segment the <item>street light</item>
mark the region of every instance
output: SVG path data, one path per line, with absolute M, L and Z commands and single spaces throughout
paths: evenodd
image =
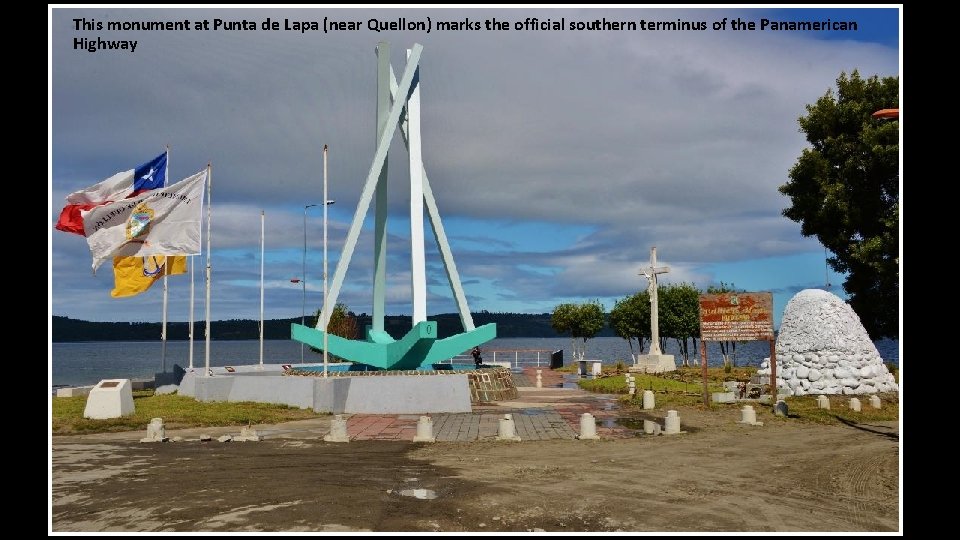
M 307 209 L 311 207 L 320 206 L 316 204 L 309 204 L 304 206 L 303 221 L 303 230 L 304 244 L 302 262 L 302 275 L 300 280 L 302 287 L 302 309 L 301 326 L 305 325 L 306 286 L 306 264 L 307 242 L 307 229 L 306 225 Z M 301 364 L 304 363 L 304 345 L 301 341 Z M 324 230 L 326 227 L 326 209 L 324 209 Z M 334 204 L 335 200 L 327 200 L 326 205 Z M 324 245 L 324 255 L 326 252 L 326 245 Z

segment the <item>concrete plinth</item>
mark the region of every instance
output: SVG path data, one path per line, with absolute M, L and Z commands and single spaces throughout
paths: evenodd
M 330 431 L 323 439 L 327 442 L 331 442 L 342 443 L 349 442 L 349 437 L 347 431 L 347 423 L 345 418 L 338 414 L 334 418 L 331 422 L 331 427 Z
M 580 428 L 580 434 L 577 438 L 581 440 L 599 440 L 596 430 L 596 421 L 594 416 L 590 413 L 584 413 L 581 415 Z
M 751 405 L 745 405 L 741 411 L 742 415 L 741 421 L 737 422 L 740 423 L 756 426 L 762 426 L 764 423 L 756 421 L 756 412 Z
M 134 414 L 134 404 L 132 396 L 132 387 L 130 379 L 111 379 L 101 381 L 90 391 L 83 414 L 84 418 L 103 419 L 118 418 Z
M 651 410 L 655 408 L 655 398 L 654 393 L 650 390 L 646 390 L 643 392 L 642 399 L 643 404 L 642 406 L 644 410 Z
M 648 373 L 662 373 L 676 370 L 676 363 L 674 355 L 638 355 L 634 364 L 629 369 L 630 372 Z
M 668 435 L 677 434 L 681 433 L 680 424 L 680 418 L 677 410 L 667 410 L 667 416 L 664 421 L 664 433 Z
M 413 442 L 435 442 L 436 440 L 433 433 L 433 424 L 432 419 L 428 416 L 420 416 L 417 426 L 417 432 L 413 439 Z
M 498 433 L 496 440 L 505 441 L 520 441 L 521 439 L 515 432 L 515 424 L 511 414 L 505 414 L 503 418 L 499 420 Z

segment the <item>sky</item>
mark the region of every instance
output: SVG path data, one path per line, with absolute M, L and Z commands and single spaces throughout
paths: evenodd
M 84 237 L 53 230 L 66 195 L 151 159 L 170 145 L 170 182 L 186 177 L 213 163 L 211 319 L 258 318 L 260 307 L 260 213 L 265 212 L 265 317 L 288 318 L 315 311 L 322 303 L 322 207 L 303 208 L 323 200 L 323 144 L 329 145 L 328 271 L 332 277 L 375 150 L 377 41 L 390 42 L 396 76 L 403 72 L 406 49 L 421 43 L 420 80 L 423 160 L 472 311 L 544 313 L 560 303 L 599 299 L 608 312 L 617 300 L 647 287 L 640 270 L 656 245 L 659 263 L 671 267 L 660 283 L 731 284 L 749 291 L 773 291 L 776 325 L 789 298 L 801 289 L 826 287 L 841 296 L 843 276 L 826 269 L 823 247 L 780 213 L 790 202 L 777 190 L 806 144 L 796 120 L 846 72 L 897 77 L 900 64 L 899 8 L 761 9 L 734 7 L 712 9 L 374 8 L 159 9 L 101 7 L 50 9 L 50 313 L 95 321 L 157 321 L 161 319 L 162 287 L 123 300 L 109 297 L 114 280 L 109 263 L 92 275 L 90 252 Z M 410 314 L 409 180 L 406 149 L 396 136 L 389 155 L 388 314 Z M 372 207 L 338 299 L 357 313 L 372 311 Z M 526 30 L 513 26 L 533 18 L 568 24 L 598 20 L 705 22 L 706 31 Z M 457 311 L 430 229 L 427 224 L 428 314 Z M 126 31 L 78 29 L 74 22 L 210 20 L 210 31 Z M 367 22 L 425 21 L 509 22 L 509 30 L 370 30 Z M 761 19 L 857 21 L 858 31 L 773 31 L 760 28 Z M 188 320 L 189 276 L 169 278 L 169 320 Z M 324 19 L 358 22 L 357 29 L 336 32 L 284 30 L 284 20 L 323 23 Z M 135 51 L 74 49 L 82 39 L 137 40 Z M 197 258 L 195 319 L 204 319 L 204 258 Z M 257 30 L 213 30 L 215 20 L 252 22 Z M 734 19 L 757 23 L 756 30 L 732 30 Z M 266 18 L 280 22 L 280 30 L 261 30 Z

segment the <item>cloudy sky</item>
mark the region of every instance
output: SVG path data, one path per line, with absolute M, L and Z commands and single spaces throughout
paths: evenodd
M 562 302 L 600 299 L 609 311 L 615 300 L 647 286 L 639 271 L 655 245 L 661 262 L 672 267 L 665 282 L 692 282 L 702 287 L 723 281 L 752 291 L 773 290 L 777 315 L 795 291 L 831 282 L 836 293 L 843 276 L 825 272 L 823 247 L 780 213 L 790 202 L 776 190 L 806 144 L 795 120 L 847 70 L 889 76 L 900 74 L 897 9 L 280 9 L 125 9 L 121 8 L 51 9 L 50 292 L 52 313 L 91 321 L 158 321 L 161 314 L 161 287 L 128 299 L 111 299 L 113 276 L 108 264 L 93 275 L 86 239 L 52 229 L 67 194 L 149 160 L 171 145 L 170 178 L 177 181 L 213 162 L 212 319 L 259 317 L 260 211 L 266 212 L 266 317 L 299 317 L 304 293 L 291 279 L 303 277 L 304 205 L 322 201 L 322 146 L 329 145 L 329 269 L 331 277 L 375 150 L 376 42 L 390 41 L 394 71 L 402 73 L 406 48 L 421 43 L 422 154 L 472 310 L 541 313 Z M 390 152 L 389 314 L 410 313 L 409 204 L 406 152 L 397 136 Z M 514 24 L 530 18 L 571 21 L 705 21 L 707 31 L 625 31 L 516 30 Z M 372 210 L 351 264 L 340 300 L 358 313 L 372 311 Z M 322 208 L 307 210 L 307 312 L 322 303 Z M 507 21 L 507 31 L 371 31 L 367 21 L 426 21 Z M 75 21 L 210 21 L 211 30 L 126 32 L 77 28 Z M 428 314 L 456 311 L 431 234 L 427 225 Z M 856 32 L 760 31 L 763 19 L 857 21 Z M 170 320 L 188 319 L 189 277 L 170 277 Z M 359 22 L 359 29 L 334 32 L 284 30 L 284 20 L 321 22 L 325 19 Z M 73 48 L 83 39 L 137 40 L 135 52 Z M 215 19 L 256 23 L 257 30 L 212 30 Z M 203 315 L 202 259 L 197 259 L 197 319 Z M 728 25 L 735 18 L 756 22 L 758 30 L 731 31 Z M 259 25 L 268 18 L 280 22 L 281 30 L 265 31 Z M 727 30 L 712 28 L 726 18 Z

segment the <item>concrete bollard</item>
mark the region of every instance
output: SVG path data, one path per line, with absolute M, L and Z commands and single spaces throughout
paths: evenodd
M 635 377 L 631 374 L 626 374 L 626 380 L 628 388 L 628 392 L 631 396 L 635 395 L 636 391 L 636 384 Z
M 870 404 L 874 409 L 880 409 L 881 407 L 881 401 L 879 397 L 875 395 L 874 395 L 869 398 Z
M 817 402 L 818 408 L 830 410 L 830 403 L 829 398 L 825 395 L 820 394 L 817 398 Z
M 334 416 L 334 418 L 331 422 L 331 428 L 329 433 L 324 437 L 324 441 L 341 443 L 349 442 L 349 438 L 347 432 L 347 423 L 343 416 L 338 414 Z
M 680 418 L 677 410 L 668 410 L 664 423 L 664 431 L 667 435 L 680 433 Z
M 788 407 L 784 400 L 778 400 L 774 406 L 774 412 L 775 416 L 779 416 L 786 417 L 788 416 Z
M 416 434 L 413 439 L 413 442 L 435 442 L 436 440 L 433 434 L 433 425 L 432 418 L 428 416 L 420 416 L 418 421 Z
M 660 424 L 654 421 L 648 420 L 644 420 L 643 423 L 644 433 L 650 435 L 661 435 L 661 428 Z
M 645 390 L 643 393 L 643 410 L 650 410 L 655 408 L 655 400 L 653 392 L 650 390 Z
M 601 438 L 597 435 L 596 426 L 596 418 L 590 413 L 582 413 L 580 421 L 580 434 L 577 438 L 581 440 L 598 440 Z
M 536 388 L 542 388 L 542 370 L 537 368 L 536 373 Z
M 756 417 L 756 412 L 751 405 L 745 405 L 741 410 L 741 419 L 740 423 L 757 426 L 761 426 L 764 424 L 761 422 L 757 422 Z
M 511 414 L 505 414 L 503 418 L 499 420 L 498 434 L 495 440 L 510 441 L 521 441 L 521 438 L 515 434 L 515 424 Z
M 165 435 L 165 430 L 162 418 L 153 418 L 147 427 L 147 433 L 146 437 L 141 439 L 140 442 L 165 442 L 169 439 Z
M 862 404 L 858 398 L 854 397 L 849 400 L 849 407 L 852 411 L 859 412 L 860 412 L 862 408 Z

